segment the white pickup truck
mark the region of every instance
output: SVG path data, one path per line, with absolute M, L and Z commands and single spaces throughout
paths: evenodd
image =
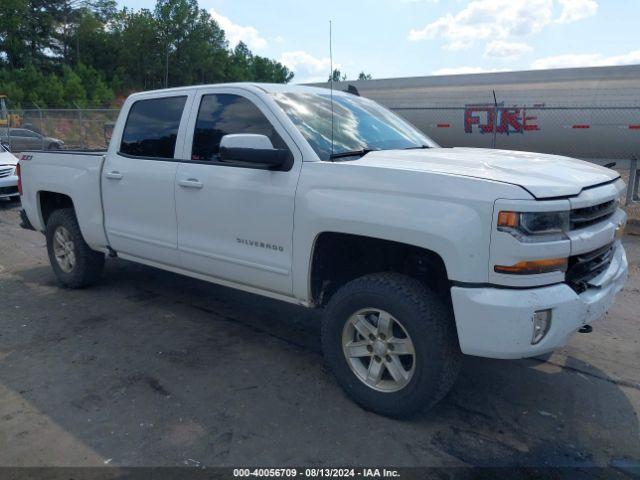
M 325 358 L 345 392 L 367 409 L 398 418 L 432 406 L 446 394 L 456 378 L 461 354 L 507 359 L 541 355 L 565 344 L 571 335 L 604 315 L 627 279 L 627 260 L 620 240 L 627 217 L 618 204 L 625 184 L 613 170 L 570 158 L 522 152 L 461 148 L 442 148 L 399 117 L 374 102 L 351 94 L 301 86 L 252 84 L 231 84 L 180 88 L 134 94 L 124 103 L 107 152 L 26 152 L 18 163 L 25 224 L 45 233 L 49 257 L 57 278 L 65 287 L 83 287 L 99 280 L 106 256 L 118 257 L 304 306 L 324 308 L 322 341 Z

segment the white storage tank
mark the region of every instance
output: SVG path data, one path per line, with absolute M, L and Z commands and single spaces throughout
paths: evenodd
M 509 149 L 559 154 L 601 161 L 640 158 L 640 65 L 624 66 L 545 70 L 336 82 L 333 88 L 351 91 L 373 99 L 406 118 L 443 146 L 465 146 Z M 329 86 L 326 82 L 317 86 Z

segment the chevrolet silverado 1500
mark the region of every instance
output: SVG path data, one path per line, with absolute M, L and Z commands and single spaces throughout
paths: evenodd
M 615 171 L 571 158 L 532 153 L 464 148 L 442 148 L 399 117 L 374 102 L 348 93 L 291 85 L 230 84 L 169 89 L 131 95 L 122 108 L 107 152 L 26 152 L 18 163 L 25 223 L 45 234 L 51 266 L 62 285 L 78 289 L 99 280 L 106 257 L 114 256 L 304 306 L 324 308 L 322 342 L 325 358 L 344 390 L 365 408 L 390 416 L 405 416 L 433 405 L 447 393 L 456 378 L 461 354 L 507 359 L 541 355 L 565 344 L 572 334 L 603 316 L 627 278 L 627 260 L 619 239 L 627 219 L 618 202 L 625 185 Z

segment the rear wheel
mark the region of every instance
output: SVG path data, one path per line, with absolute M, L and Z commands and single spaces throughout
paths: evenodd
M 384 273 L 364 276 L 347 284 L 334 295 L 326 309 L 322 333 L 322 343 L 325 357 L 340 384 L 350 397 L 366 409 L 392 417 L 406 417 L 433 406 L 449 391 L 457 376 L 461 355 L 451 311 L 436 294 L 414 279 L 396 273 Z
M 47 221 L 46 232 L 47 248 L 50 262 L 58 280 L 63 286 L 71 288 L 81 288 L 95 283 L 100 277 L 103 270 L 105 257 L 102 253 L 92 250 L 86 243 L 80 231 L 73 208 L 54 210 Z

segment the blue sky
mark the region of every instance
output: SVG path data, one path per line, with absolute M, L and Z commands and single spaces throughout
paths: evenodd
M 297 73 L 294 82 L 325 81 L 329 74 L 328 21 L 333 21 L 334 64 L 352 79 L 362 70 L 378 78 L 440 74 L 640 63 L 640 1 L 633 0 L 325 0 L 318 2 L 287 0 L 199 0 L 200 6 L 208 10 L 225 30 L 232 44 L 242 39 L 255 53 L 277 59 Z M 156 0 L 128 0 L 120 3 L 131 8 L 153 8 Z

